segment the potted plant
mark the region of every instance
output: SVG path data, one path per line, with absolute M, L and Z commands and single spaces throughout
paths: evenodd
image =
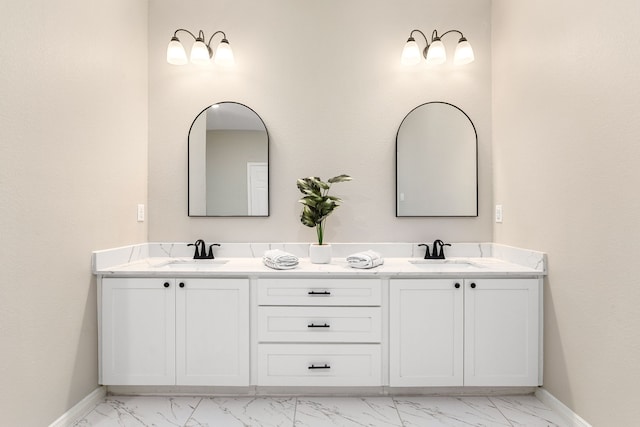
M 328 194 L 332 184 L 340 182 L 344 182 L 352 180 L 350 176 L 345 174 L 341 174 L 330 179 L 326 182 L 322 181 L 319 177 L 312 177 L 302 178 L 297 180 L 297 186 L 303 195 L 299 202 L 303 204 L 303 210 L 300 218 L 302 223 L 308 227 L 315 227 L 317 235 L 318 243 L 310 245 L 310 258 L 312 263 L 329 263 L 331 258 L 331 246 L 324 242 L 325 223 L 327 218 L 342 201 L 340 198 Z

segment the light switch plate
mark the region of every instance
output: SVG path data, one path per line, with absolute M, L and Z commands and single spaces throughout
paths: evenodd
M 137 221 L 139 222 L 143 222 L 145 218 L 145 205 L 143 204 L 138 204 L 137 207 Z
M 495 207 L 495 222 L 498 223 L 502 223 L 503 221 L 503 208 L 501 204 L 497 204 Z

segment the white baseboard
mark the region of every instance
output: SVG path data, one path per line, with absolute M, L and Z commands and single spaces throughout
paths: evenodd
M 550 393 L 543 388 L 538 388 L 535 393 L 535 396 L 543 403 L 561 416 L 570 423 L 569 425 L 573 427 L 592 427 L 591 425 Z
M 100 386 L 67 411 L 55 421 L 48 426 L 51 427 L 70 427 L 77 421 L 95 408 L 95 407 L 106 395 L 106 387 Z

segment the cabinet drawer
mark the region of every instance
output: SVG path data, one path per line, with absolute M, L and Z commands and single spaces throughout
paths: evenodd
M 381 284 L 379 279 L 283 279 L 260 279 L 258 285 L 258 305 L 284 305 L 307 306 L 379 306 L 381 302 Z
M 379 343 L 381 338 L 381 307 L 258 307 L 259 341 L 264 342 L 358 342 Z
M 381 386 L 381 350 L 380 345 L 374 344 L 259 344 L 258 349 L 258 385 L 269 386 Z

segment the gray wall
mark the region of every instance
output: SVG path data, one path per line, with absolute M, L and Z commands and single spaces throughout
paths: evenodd
M 595 426 L 625 426 L 637 424 L 640 417 L 637 384 L 640 373 L 640 289 L 637 272 L 640 256 L 640 198 L 637 193 L 640 182 L 640 43 L 640 3 L 634 0 L 603 3 L 595 1 L 529 1 L 493 0 L 493 39 L 494 63 L 493 76 L 495 201 L 504 205 L 504 223 L 495 225 L 495 238 L 497 242 L 541 250 L 549 254 L 549 273 L 545 287 L 545 388 Z
M 3 56 L 0 72 L 0 225 L 4 279 L 0 285 L 0 379 L 0 412 L 6 425 L 46 426 L 97 386 L 96 286 L 89 267 L 89 251 L 148 240 L 313 241 L 313 231 L 300 226 L 296 177 L 350 173 L 356 180 L 334 187 L 346 201 L 329 222 L 328 240 L 340 241 L 490 240 L 549 252 L 550 274 L 545 285 L 545 387 L 594 425 L 626 425 L 640 418 L 634 379 L 639 377 L 640 290 L 634 272 L 640 252 L 637 191 L 640 154 L 638 54 L 640 4 L 631 0 L 610 4 L 577 2 L 450 1 L 350 2 L 249 1 L 183 2 L 168 0 L 141 1 L 4 2 L 0 8 Z M 475 219 L 395 219 L 394 214 L 394 137 L 401 120 L 415 105 L 434 100 L 451 102 L 466 110 L 478 128 L 480 165 L 480 217 Z M 249 219 L 187 218 L 187 131 L 194 117 L 208 104 L 228 100 L 241 102 L 254 108 L 266 122 L 272 142 L 272 217 Z M 475 47 L 477 62 L 459 69 L 406 70 L 398 62 L 403 43 L 412 29 L 462 29 Z M 234 70 L 169 66 L 163 58 L 167 43 L 175 28 L 226 30 L 239 64 Z M 149 228 L 135 221 L 135 205 L 145 201 L 149 177 Z M 492 226 L 492 203 L 504 204 L 505 223 Z M 147 111 L 149 119 L 147 174 Z
M 3 2 L 0 6 L 0 146 L 0 261 L 2 268 L 0 287 L 0 425 L 25 427 L 48 425 L 97 387 L 97 324 L 95 279 L 91 273 L 90 256 L 92 250 L 147 241 L 146 223 L 136 222 L 136 203 L 147 203 L 147 2 L 138 0 L 81 1 L 77 0 L 35 0 L 26 2 Z
M 337 184 L 331 192 L 342 197 L 345 203 L 329 218 L 326 239 L 330 242 L 367 241 L 432 241 L 437 237 L 449 241 L 488 241 L 492 237 L 491 103 L 490 1 L 421 1 L 371 2 L 366 0 L 303 2 L 298 0 L 250 1 L 199 1 L 159 0 L 150 2 L 149 21 L 149 125 L 149 234 L 152 241 L 187 241 L 203 238 L 209 241 L 315 241 L 315 232 L 299 223 L 301 206 L 295 180 L 312 175 L 328 178 L 345 172 L 353 176 L 353 182 Z M 404 116 L 417 105 L 436 100 L 451 102 L 468 113 L 478 128 L 480 165 L 480 216 L 476 218 L 395 218 L 395 135 Z M 187 218 L 187 134 L 194 117 L 207 106 L 221 101 L 236 101 L 252 107 L 266 123 L 271 143 L 271 216 L 267 218 Z M 416 68 L 403 68 L 399 57 L 411 30 L 417 28 L 429 33 L 433 30 L 462 29 L 476 51 L 477 62 L 455 69 L 452 64 L 428 71 L 425 64 Z M 233 70 L 187 65 L 179 68 L 165 63 L 166 44 L 177 27 L 203 31 L 225 30 L 238 64 Z M 443 39 L 451 56 L 458 38 L 449 35 Z
M 247 162 L 268 162 L 267 137 L 264 131 L 232 130 L 216 130 L 207 132 L 207 146 L 206 153 L 207 175 L 207 215 L 248 215 Z

